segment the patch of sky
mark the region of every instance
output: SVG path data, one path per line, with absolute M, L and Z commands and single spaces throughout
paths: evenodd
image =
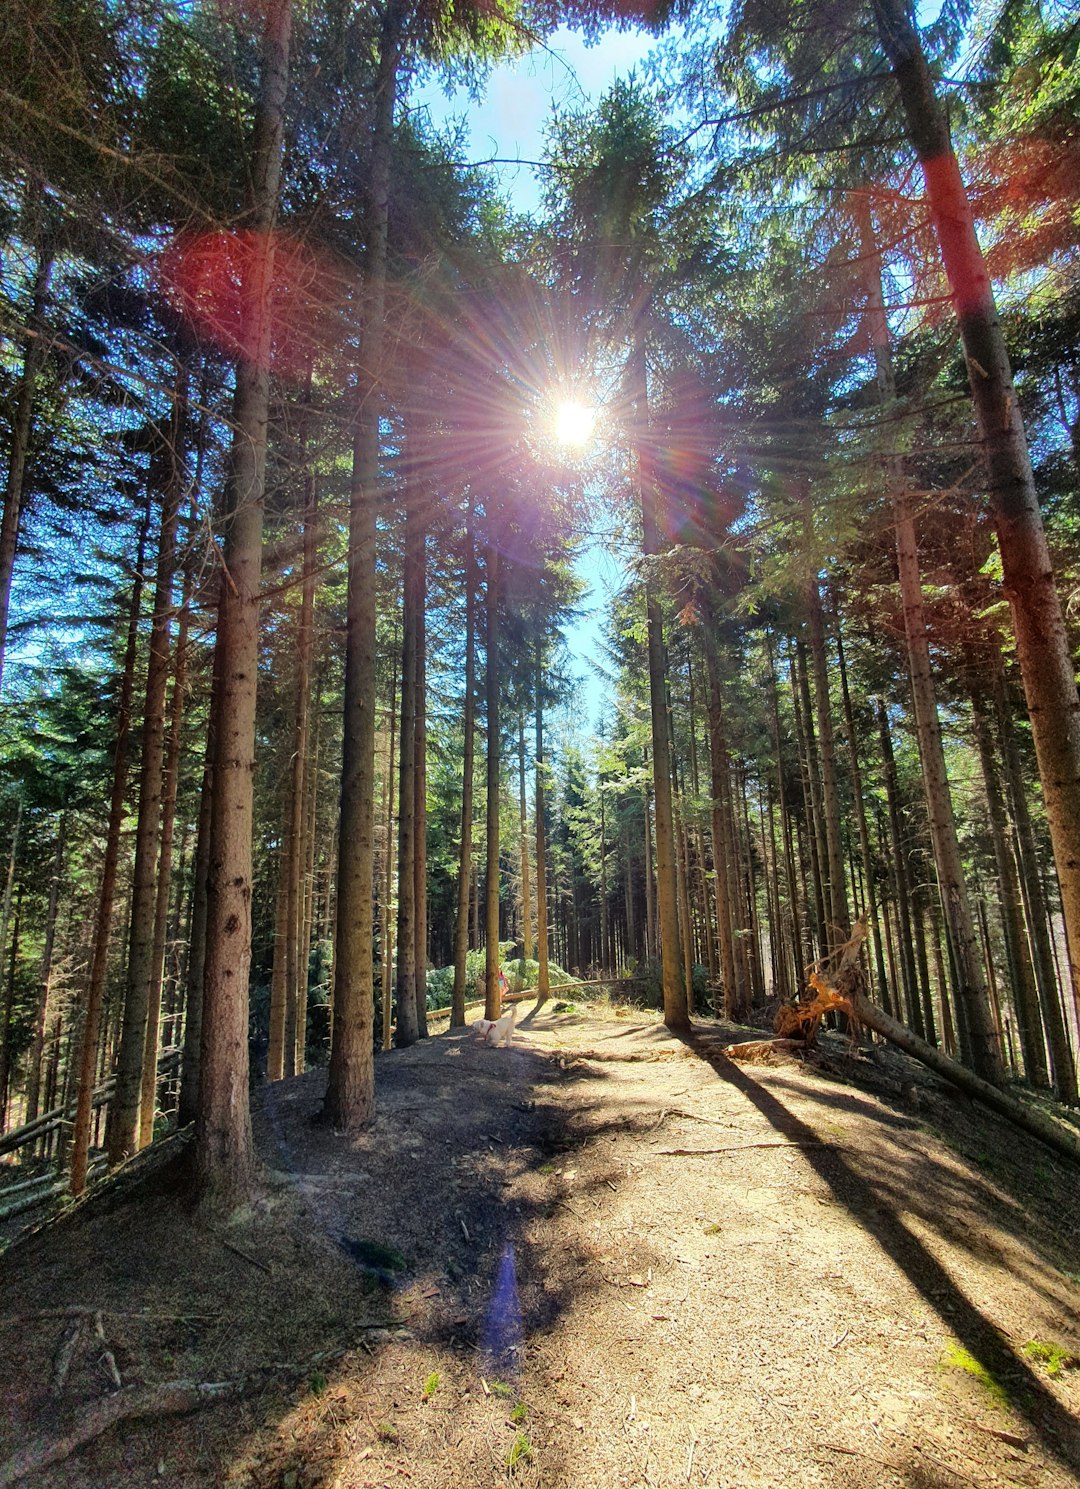
M 503 191 L 518 212 L 537 211 L 542 198 L 541 170 L 545 131 L 553 112 L 567 112 L 595 102 L 613 82 L 634 72 L 643 73 L 645 60 L 657 39 L 635 28 L 607 32 L 590 44 L 576 32 L 564 27 L 517 59 L 499 64 L 490 71 L 477 97 L 463 84 L 448 82 L 434 70 L 422 76 L 409 94 L 408 107 L 423 111 L 437 128 L 455 132 L 472 163 L 491 162 Z

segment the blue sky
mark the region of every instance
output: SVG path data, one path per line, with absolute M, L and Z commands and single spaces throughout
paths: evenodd
M 656 40 L 640 30 L 612 31 L 588 47 L 579 34 L 564 27 L 556 30 L 544 45 L 536 47 L 515 62 L 500 65 L 490 72 L 480 102 L 473 101 L 463 87 L 447 95 L 437 76 L 412 90 L 409 105 L 427 107 L 435 124 L 464 119 L 467 126 L 471 161 L 491 158 L 536 160 L 542 152 L 544 128 L 552 109 L 573 108 L 596 100 L 616 77 L 624 77 L 642 61 Z M 527 168 L 499 167 L 503 187 L 519 211 L 527 211 L 539 205 L 537 174 Z
M 542 152 L 544 131 L 552 110 L 576 108 L 596 101 L 617 77 L 625 77 L 642 63 L 656 39 L 638 30 L 606 33 L 595 45 L 586 46 L 579 34 L 561 27 L 546 42 L 515 62 L 493 68 L 478 102 L 462 87 L 448 95 L 435 76 L 411 91 L 408 106 L 426 108 L 436 126 L 464 120 L 467 159 L 538 160 Z M 602 661 L 598 648 L 609 592 L 620 584 L 624 572 L 621 560 L 608 546 L 597 543 L 586 548 L 575 567 L 591 588 L 582 601 L 582 613 L 567 635 L 570 668 L 581 681 L 569 711 L 574 720 L 588 730 L 596 727 L 608 688 L 589 664 L 594 655 Z M 497 168 L 504 192 L 519 212 L 533 211 L 540 203 L 539 173 L 526 166 L 502 165 Z

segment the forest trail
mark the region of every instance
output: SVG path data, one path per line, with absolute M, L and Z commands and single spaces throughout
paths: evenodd
M 36 1433 L 57 1435 L 111 1386 L 101 1361 L 107 1346 L 123 1382 L 243 1380 L 243 1394 L 183 1417 L 152 1417 L 122 1424 L 66 1460 L 21 1480 L 29 1489 L 220 1485 L 233 1489 L 443 1489 L 518 1484 L 549 1489 L 889 1485 L 958 1489 L 966 1485 L 1064 1486 L 1080 1484 L 1080 1369 L 1050 1374 L 1023 1350 L 1034 1339 L 1080 1355 L 1077 1182 L 1067 1165 L 890 1052 L 850 1057 L 830 1045 L 819 1065 L 737 1066 L 719 1051 L 738 1031 L 707 1019 L 682 1043 L 646 1012 L 592 1009 L 527 1018 L 512 1049 L 490 1049 L 457 1032 L 379 1058 L 376 1127 L 351 1144 L 312 1123 L 324 1085 L 322 1071 L 261 1090 L 256 1130 L 272 1179 L 260 1200 L 225 1232 L 197 1228 L 175 1198 L 176 1173 L 165 1167 L 138 1192 L 102 1197 L 18 1245 L 0 1263 L 0 1457 Z M 57 1385 L 57 1347 L 73 1306 L 90 1311 L 64 1380 Z

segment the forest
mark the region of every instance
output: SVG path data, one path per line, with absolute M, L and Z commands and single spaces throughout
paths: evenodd
M 1080 710 L 1076 680 L 1080 507 L 1080 27 L 1056 0 L 946 4 L 932 17 L 897 0 L 648 4 L 302 0 L 10 0 L 0 23 L 0 390 L 5 487 L 0 552 L 0 1147 L 10 1170 L 81 1192 L 162 1134 L 194 1122 L 192 1187 L 207 1214 L 235 1209 L 256 1182 L 248 1089 L 322 1069 L 324 1122 L 355 1134 L 375 1119 L 381 1053 L 426 1039 L 432 1015 L 499 1017 L 502 994 L 605 981 L 680 1031 L 701 1017 L 766 1026 L 778 1006 L 804 1008 L 844 968 L 870 1026 L 1043 1114 L 1077 1106 L 1080 968 Z M 655 35 L 646 65 L 546 125 L 539 206 L 519 211 L 497 172 L 412 98 L 433 77 L 481 92 L 492 65 L 541 45 L 561 25 L 602 47 L 614 27 Z M 577 621 L 602 553 L 619 567 L 605 620 L 596 718 L 582 701 Z

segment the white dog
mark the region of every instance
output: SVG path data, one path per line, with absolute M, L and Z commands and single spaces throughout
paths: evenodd
M 498 1046 L 512 1044 L 517 1005 L 513 1004 L 507 1013 L 503 1014 L 498 1020 L 477 1019 L 472 1026 L 475 1035 L 487 1045 Z

